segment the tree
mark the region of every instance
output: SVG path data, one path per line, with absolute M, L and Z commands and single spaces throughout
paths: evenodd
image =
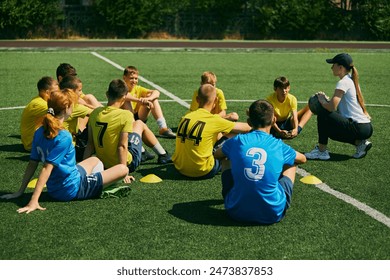
M 59 7 L 59 0 L 27 0 L 23 1 L 17 0 L 3 0 L 0 5 L 0 38 L 27 38 L 37 34 L 40 30 L 46 36 L 51 33 L 55 35 L 55 30 L 57 23 L 63 16 L 63 15 Z

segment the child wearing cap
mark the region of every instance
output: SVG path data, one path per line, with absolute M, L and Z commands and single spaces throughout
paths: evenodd
M 297 100 L 295 96 L 290 93 L 290 84 L 289 80 L 285 77 L 281 76 L 274 80 L 274 92 L 267 97 L 267 101 L 273 104 L 276 121 L 273 125 L 271 130 L 271 134 L 276 138 L 289 139 L 295 138 L 302 130 L 304 126 L 309 120 L 312 115 L 312 113 L 307 105 L 305 107 L 298 111 Z
M 341 53 L 330 59 L 326 59 L 327 63 L 332 64 L 333 75 L 339 77 L 334 94 L 328 102 L 324 94 L 319 94 L 319 101 L 326 110 L 322 110 L 317 116 L 318 138 L 318 144 L 312 151 L 305 154 L 308 159 L 313 159 L 328 160 L 330 157 L 327 147 L 329 138 L 336 141 L 352 144 L 356 147 L 356 152 L 351 157 L 358 159 L 364 157 L 372 146 L 371 142 L 367 140 L 373 135 L 373 129 L 370 117 L 366 109 L 362 93 L 359 84 L 359 78 L 357 70 L 353 63 L 352 57 L 346 53 Z

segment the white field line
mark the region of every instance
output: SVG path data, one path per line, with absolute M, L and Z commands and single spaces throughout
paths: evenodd
M 314 186 L 325 192 L 334 196 L 339 199 L 344 201 L 352 205 L 366 213 L 368 215 L 390 228 L 390 218 L 378 211 L 359 201 L 347 195 L 335 190 L 331 188 L 326 184 L 324 183 L 319 183 L 321 184 L 317 184 Z M 310 173 L 309 173 L 303 169 L 298 167 L 297 169 L 297 173 L 303 177 L 310 175 Z
M 314 186 L 321 190 L 336 197 L 337 198 L 346 202 L 352 205 L 365 213 L 374 219 L 380 222 L 390 228 L 390 218 L 380 212 L 357 200 L 347 195 L 337 191 L 331 188 L 325 183 L 321 183 Z M 160 100 L 160 102 L 176 102 L 188 109 L 190 106 L 189 102 L 192 100 L 185 100 L 181 99 L 158 85 L 140 76 L 139 77 L 140 80 L 159 90 L 159 91 L 167 96 L 173 100 Z M 124 68 L 116 63 L 95 52 L 92 52 L 93 55 L 101 59 L 110 64 L 123 72 Z M 297 172 L 302 177 L 310 175 L 311 174 L 303 169 L 298 167 Z M 5 110 L 9 110 L 22 109 L 26 106 L 19 106 L 15 107 L 8 107 L 0 108 L 0 111 Z M 390 105 L 372 104 L 366 104 L 367 106 L 378 107 L 390 107 Z M 255 100 L 227 100 L 227 102 L 252 102 Z M 297 102 L 300 103 L 307 103 L 305 102 Z
M 176 102 L 185 107 L 188 109 L 190 108 L 190 104 L 179 98 L 170 92 L 166 90 L 158 85 L 148 80 L 141 76 L 137 77 L 143 82 L 158 90 Z M 121 66 L 107 58 L 95 52 L 91 52 L 91 54 L 97 57 L 110 64 L 116 68 L 122 71 L 125 69 Z
M 321 190 L 336 197 L 337 198 L 342 200 L 352 205 L 362 211 L 366 213 L 366 214 L 390 228 L 390 218 L 386 216 L 378 211 L 359 201 L 349 196 L 338 191 L 334 190 L 324 183 L 314 185 Z M 187 108 L 190 106 L 187 102 L 183 100 L 159 86 L 143 78 L 144 79 L 141 80 L 162 92 L 164 94 L 171 98 L 176 102 Z M 101 59 L 107 62 L 112 65 L 118 69 L 123 71 L 123 67 L 100 55 L 93 51 L 92 54 Z M 311 174 L 301 168 L 297 168 L 297 173 L 303 177 Z
M 182 105 L 187 108 L 190 106 L 188 102 L 190 102 L 193 100 L 189 99 L 181 99 L 175 96 L 171 93 L 165 90 L 159 86 L 153 83 L 142 77 L 138 77 L 144 82 L 159 90 L 160 91 L 171 98 L 173 98 L 169 95 L 173 95 L 176 99 L 160 99 L 159 102 L 165 103 L 176 102 Z M 232 102 L 241 103 L 253 102 L 256 100 L 243 100 L 229 99 L 225 101 L 228 103 Z M 23 109 L 25 106 L 17 106 L 13 107 L 0 107 L 0 111 L 9 110 Z M 379 107 L 390 108 L 390 105 L 384 104 L 366 104 L 367 107 Z M 306 101 L 298 101 L 298 103 L 302 104 L 306 104 Z M 104 104 L 108 101 L 99 101 L 100 103 Z

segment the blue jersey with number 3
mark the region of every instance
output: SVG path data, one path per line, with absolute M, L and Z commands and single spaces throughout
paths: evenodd
M 234 185 L 225 198 L 225 207 L 229 215 L 236 220 L 268 224 L 280 221 L 283 217 L 286 204 L 286 196 L 283 188 L 279 183 L 279 179 L 283 170 L 283 165 L 293 165 L 296 157 L 296 151 L 282 141 L 264 132 L 256 130 L 246 134 L 241 134 L 225 142 L 222 149 L 223 153 L 230 159 Z

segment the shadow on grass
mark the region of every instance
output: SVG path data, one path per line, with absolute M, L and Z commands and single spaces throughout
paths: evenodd
M 330 153 L 330 159 L 327 161 L 335 161 L 333 162 L 346 161 L 352 159 L 353 159 L 350 155 L 342 154 Z
M 7 157 L 5 158 L 13 160 L 12 159 L 24 161 L 28 161 L 30 157 L 30 152 L 26 151 L 21 143 L 16 143 L 18 144 L 14 144 L 0 145 L 0 151 L 14 153 L 23 153 L 23 155 L 13 156 Z M 20 139 L 20 135 L 11 135 L 7 137 L 17 138 Z
M 0 146 L 0 151 L 11 152 L 17 152 L 30 153 L 24 149 L 23 145 L 18 143 L 18 144 L 1 145 Z
M 138 169 L 135 171 L 143 176 L 145 176 L 150 174 L 154 174 L 156 175 L 162 179 L 175 180 L 192 180 L 189 178 L 184 176 L 177 171 L 173 164 L 171 164 L 155 166 L 155 163 L 145 163 L 140 166 L 142 167 Z M 148 165 L 153 165 L 153 167 L 148 168 Z
M 0 203 L 6 203 L 6 202 L 15 204 L 19 207 L 23 207 L 27 205 L 31 199 L 32 193 L 24 193 L 23 195 L 17 198 L 11 199 L 1 199 L 0 197 Z M 50 197 L 46 191 L 43 191 L 40 196 L 39 198 L 39 202 L 51 202 L 56 201 L 56 200 Z M 0 192 L 0 196 L 11 193 L 9 192 Z M 16 186 L 14 191 L 16 192 L 18 189 L 18 187 Z
M 227 214 L 225 210 L 216 208 L 214 207 L 223 204 L 223 200 L 221 199 L 219 200 L 215 199 L 213 200 L 208 200 L 188 202 L 174 204 L 171 210 L 168 211 L 168 213 L 178 218 L 186 221 L 191 223 L 204 225 L 225 226 L 243 227 L 250 226 L 259 226 L 258 224 L 248 223 L 243 223 L 232 220 Z

